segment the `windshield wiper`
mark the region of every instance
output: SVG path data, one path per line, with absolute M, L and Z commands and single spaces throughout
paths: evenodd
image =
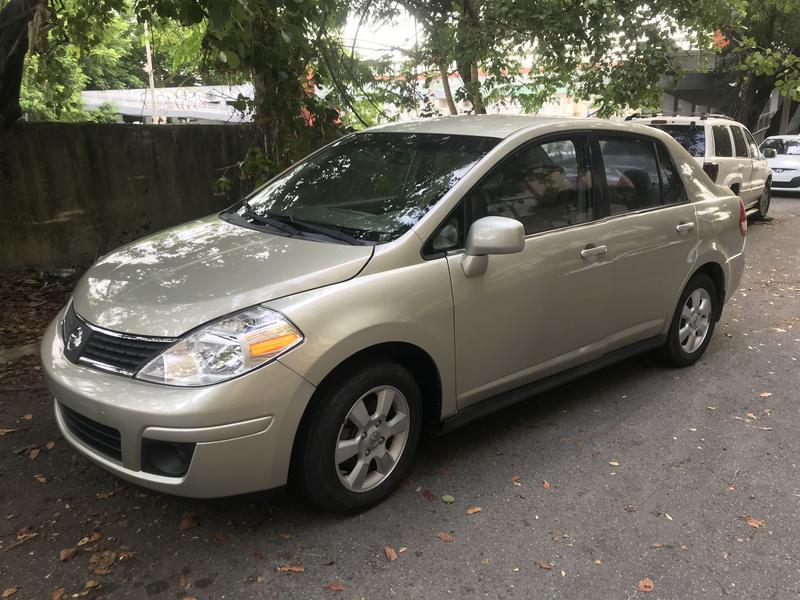
M 267 217 L 284 223 L 288 222 L 297 229 L 301 229 L 310 232 L 315 233 L 353 245 L 363 245 L 363 241 L 338 229 L 299 219 L 289 215 L 278 215 L 272 214 Z
M 301 232 L 295 227 L 286 223 L 282 220 L 266 215 L 260 215 L 245 198 L 241 203 L 244 209 L 245 213 L 250 219 L 252 223 L 263 226 L 267 226 L 287 234 L 291 237 L 301 235 Z

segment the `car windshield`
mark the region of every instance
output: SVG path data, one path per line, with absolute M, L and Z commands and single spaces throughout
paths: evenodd
M 258 224 L 264 220 L 288 227 L 283 231 L 305 234 L 339 234 L 328 236 L 353 243 L 379 243 L 393 240 L 408 230 L 500 140 L 494 138 L 416 133 L 371 132 L 345 137 L 298 164 L 254 193 L 237 212 L 243 218 L 250 217 L 251 223 Z
M 778 155 L 800 155 L 800 140 L 775 138 L 765 140 L 762 146 L 762 150 L 766 148 L 774 149 Z
M 705 157 L 705 134 L 704 127 L 693 125 L 684 125 L 658 124 L 653 126 L 664 131 L 673 137 L 677 141 L 694 157 Z

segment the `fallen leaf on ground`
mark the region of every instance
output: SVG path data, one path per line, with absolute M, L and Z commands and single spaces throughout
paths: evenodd
M 66 592 L 64 587 L 59 587 L 53 591 L 51 596 L 51 600 L 65 600 L 66 596 Z
M 543 560 L 537 560 L 533 563 L 541 569 L 546 570 L 551 570 L 553 566 L 550 562 Z
M 16 587 L 11 587 L 6 589 L 5 589 L 2 595 L 2 598 L 8 598 L 15 594 L 18 590 L 18 588 Z
M 104 551 L 93 554 L 88 560 L 89 568 L 97 575 L 107 575 L 111 572 L 113 564 L 117 561 L 117 553 L 113 551 Z
M 402 547 L 400 548 L 399 549 L 399 553 L 402 553 L 406 551 L 407 549 L 406 547 Z
M 337 592 L 341 592 L 345 590 L 345 588 L 341 583 L 334 581 L 329 583 L 325 586 L 324 587 L 332 591 Z
M 186 589 L 189 585 L 189 581 L 187 576 L 183 574 L 182 574 L 179 579 L 179 585 L 182 589 Z
M 304 567 L 300 565 L 285 565 L 283 566 L 276 567 L 276 571 L 280 573 L 304 573 Z
M 226 543 L 229 541 L 229 537 L 223 532 L 216 532 L 211 540 L 215 543 L 220 544 Z
M 77 553 L 77 548 L 68 548 L 62 549 L 59 553 L 59 561 L 65 562 L 73 558 Z
M 55 444 L 56 445 L 54 441 L 51 441 L 47 442 L 46 446 L 45 446 L 47 450 L 51 450 L 55 448 Z
M 546 489 L 546 490 L 551 489 L 551 484 L 546 480 L 544 480 L 543 483 L 543 488 Z
M 37 458 L 41 451 L 39 448 L 33 448 L 29 453 L 29 458 L 33 460 Z
M 135 555 L 135 552 L 127 551 L 122 551 L 118 553 L 118 561 L 121 562 L 132 559 Z
M 10 433 L 17 431 L 16 429 L 8 428 L 0 428 L 0 437 L 4 436 Z
M 97 499 L 106 499 L 111 497 L 115 495 L 115 490 L 111 490 L 109 491 L 96 493 L 95 495 Z
M 199 523 L 199 514 L 191 511 L 187 511 L 182 514 L 182 519 L 180 522 L 180 529 L 185 530 L 196 527 Z
M 454 536 L 449 533 L 445 532 L 441 532 L 436 534 L 436 537 L 445 542 L 453 542 L 454 540 Z
M 597 565 L 602 565 L 602 560 L 600 559 L 596 559 L 592 562 Z
M 653 591 L 654 587 L 654 582 L 649 578 L 645 578 L 640 580 L 638 584 L 638 590 L 645 593 Z
M 758 420 L 758 417 L 752 412 L 747 412 L 745 416 L 753 420 Z
M 35 473 L 34 478 L 37 482 L 44 484 L 46 484 L 48 480 L 47 479 L 44 475 L 40 474 L 36 474 Z
M 521 486 L 521 476 L 517 475 L 513 475 L 511 479 L 512 483 L 514 483 L 514 485 Z
M 758 395 L 763 398 L 764 398 L 772 396 L 772 393 L 770 392 L 762 392 Z
M 17 532 L 16 538 L 19 542 L 29 538 L 34 537 L 38 535 L 33 528 L 29 527 L 24 527 Z
M 481 507 L 477 506 L 469 506 L 466 512 L 467 515 L 472 515 L 482 511 Z
M 25 414 L 23 417 L 23 419 L 29 421 L 33 419 L 33 415 L 31 414 Z
M 613 460 L 608 463 L 611 466 L 616 466 L 614 467 L 620 466 L 620 465 L 619 461 L 615 460 Z
M 442 496 L 442 501 L 447 504 L 451 504 L 455 502 L 455 498 L 451 495 L 446 495 Z
M 94 580 L 90 580 L 85 583 L 85 588 L 87 589 L 91 589 L 99 587 L 100 584 L 96 581 Z
M 667 520 L 672 521 L 673 521 L 673 517 L 671 517 L 668 513 L 664 513 L 665 516 Z
M 398 556 L 395 550 L 390 546 L 385 546 L 384 549 L 384 553 L 386 557 L 389 561 L 393 561 L 397 560 Z
M 293 534 L 289 533 L 283 533 L 279 534 L 281 538 L 285 540 L 289 540 L 293 538 Z
M 743 515 L 743 519 L 745 520 L 746 524 L 752 528 L 760 528 L 765 525 L 765 521 L 761 519 L 756 518 L 749 515 Z
M 429 501 L 433 502 L 437 499 L 435 495 L 429 490 L 424 488 L 421 492 L 424 497 Z

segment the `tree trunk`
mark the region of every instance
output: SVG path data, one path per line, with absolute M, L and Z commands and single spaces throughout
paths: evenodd
M 33 18 L 40 5 L 40 0 L 11 0 L 0 12 L 0 133 L 6 131 L 23 115 L 19 103 L 24 61 L 29 46 L 28 33 L 28 24 Z
M 454 101 L 449 82 L 449 75 L 447 67 L 444 63 L 439 63 L 439 71 L 444 95 L 446 100 L 450 115 L 457 115 L 458 113 L 456 105 Z

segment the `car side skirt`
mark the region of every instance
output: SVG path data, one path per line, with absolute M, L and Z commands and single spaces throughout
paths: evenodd
M 667 335 L 661 334 L 616 350 L 594 360 L 514 389 L 484 400 L 464 410 L 457 415 L 443 422 L 437 433 L 442 434 L 447 433 L 492 413 L 503 409 L 598 370 L 647 351 L 661 347 L 666 343 Z

